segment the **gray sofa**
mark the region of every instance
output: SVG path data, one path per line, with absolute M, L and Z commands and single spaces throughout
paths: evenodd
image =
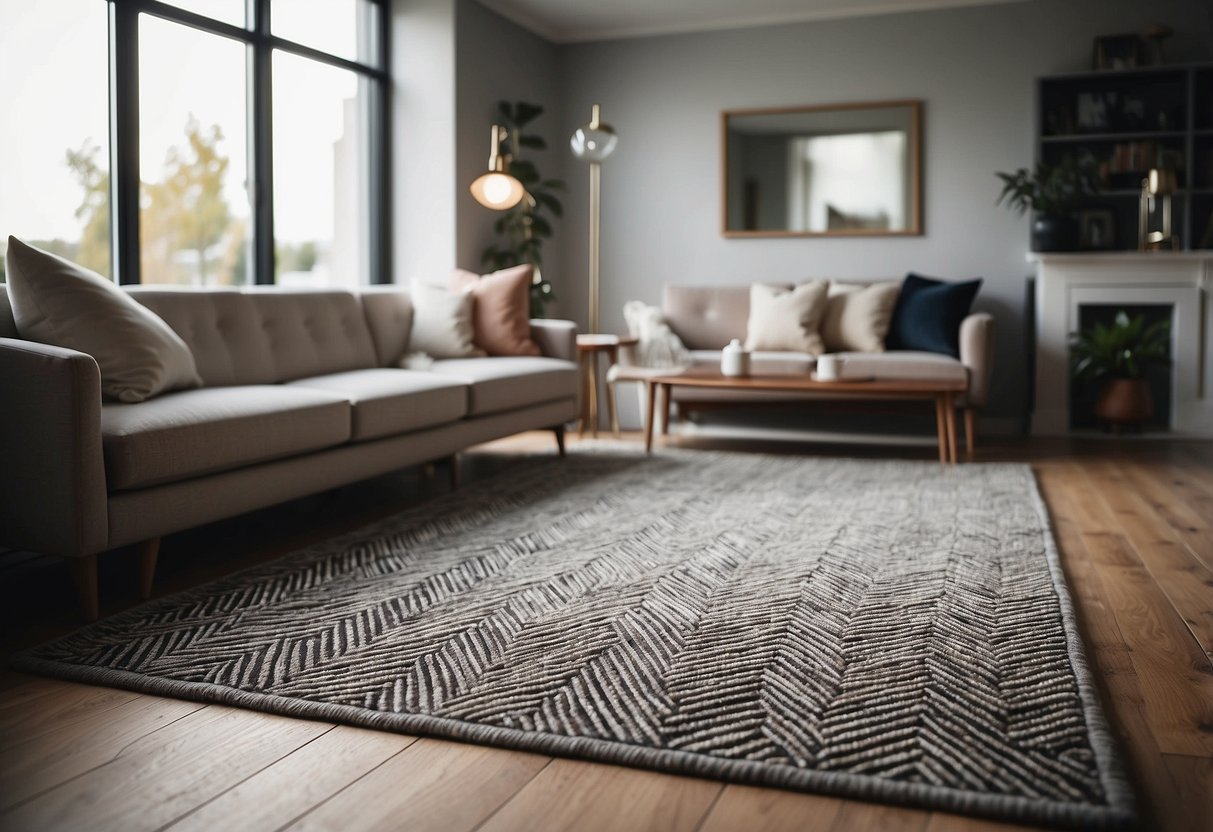
M 3 419 L 0 441 L 0 546 L 67 557 L 72 566 L 88 617 L 97 615 L 96 554 L 121 546 L 141 542 L 144 595 L 150 593 L 160 536 L 419 463 L 448 458 L 469 446 L 529 429 L 553 429 L 563 454 L 563 425 L 577 415 L 576 325 L 566 321 L 532 321 L 532 333 L 544 356 L 439 359 L 428 372 L 395 368 L 407 349 L 413 311 L 408 291 L 394 287 L 371 287 L 357 293 L 322 290 L 181 290 L 137 287 L 131 295 L 162 317 L 192 350 L 204 387 L 165 394 L 137 404 L 102 401 L 98 363 L 85 353 L 18 339 L 5 291 L 0 291 L 0 385 Z
M 987 402 L 992 376 L 994 320 L 988 313 L 972 313 L 962 322 L 959 333 L 960 357 L 920 351 L 843 352 L 843 378 L 963 380 L 968 388 L 957 400 L 964 413 L 966 442 L 971 452 L 974 440 L 976 412 Z M 721 349 L 733 339 L 746 340 L 750 303 L 749 285 L 704 287 L 700 286 L 666 285 L 663 289 L 662 312 L 671 329 L 685 344 L 695 365 L 720 367 Z M 862 394 L 735 391 L 674 386 L 671 396 L 681 418 L 697 409 L 747 406 L 781 402 L 863 398 Z M 753 374 L 810 373 L 816 361 L 810 354 L 795 352 L 755 352 L 752 356 Z M 649 371 L 638 367 L 629 349 L 622 350 L 617 380 L 642 379 Z

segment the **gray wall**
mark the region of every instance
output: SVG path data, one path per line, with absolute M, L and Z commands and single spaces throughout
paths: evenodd
M 1041 75 L 1089 68 L 1093 37 L 1166 21 L 1179 33 L 1167 43 L 1169 61 L 1209 60 L 1213 37 L 1212 4 L 1190 0 L 1045 0 L 1030 2 L 758 28 L 561 46 L 558 65 L 566 131 L 588 118 L 591 103 L 602 103 L 604 116 L 621 134 L 617 152 L 603 164 L 602 267 L 603 328 L 622 331 L 622 304 L 633 298 L 658 303 L 662 283 L 731 284 L 760 280 L 797 281 L 815 277 L 866 278 L 899 277 L 909 270 L 954 280 L 979 275 L 987 280 L 976 307 L 994 312 L 998 320 L 997 384 L 988 413 L 1011 423 L 1024 412 L 1027 391 L 1022 319 L 1028 244 L 1027 221 L 993 205 L 999 187 L 992 173 L 1032 163 L 1034 79 Z M 727 240 L 720 235 L 720 111 L 725 109 L 903 98 L 923 99 L 925 235 L 916 238 Z M 562 299 L 557 312 L 584 322 L 588 173 L 567 155 L 563 170 L 571 185 L 563 233 L 563 269 L 548 268 Z
M 467 186 L 487 169 L 491 125 L 498 120 L 497 101 L 526 101 L 544 106 L 546 112 L 528 127 L 528 131 L 542 135 L 549 145 L 546 151 L 523 149 L 524 158 L 535 162 L 543 176 L 556 178 L 567 144 L 559 97 L 558 48 L 470 0 L 458 0 L 456 19 L 456 46 L 457 64 L 455 88 L 456 106 L 456 254 L 458 267 L 480 272 L 482 250 L 498 240 L 491 227 L 499 214 L 481 206 L 471 197 Z M 557 224 L 555 236 L 544 246 L 545 271 L 556 272 L 562 259 L 560 244 L 567 233 Z

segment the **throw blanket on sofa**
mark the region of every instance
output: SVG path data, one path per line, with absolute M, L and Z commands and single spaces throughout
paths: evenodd
M 632 358 L 635 365 L 654 368 L 687 366 L 692 363 L 691 355 L 679 337 L 672 331 L 660 309 L 639 301 L 630 301 L 624 305 L 624 316 L 630 335 L 639 339 L 639 343 L 632 347 Z

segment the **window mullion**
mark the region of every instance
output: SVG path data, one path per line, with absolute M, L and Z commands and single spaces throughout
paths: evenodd
M 250 168 L 253 185 L 253 255 L 254 281 L 259 284 L 271 284 L 275 282 L 275 261 L 273 187 L 272 50 L 269 44 L 271 0 L 248 0 L 252 7 L 255 38 L 250 48 L 249 87 L 249 123 L 251 131 L 251 153 Z
M 138 9 L 129 3 L 111 2 L 109 6 L 110 164 L 112 270 L 121 284 L 137 284 L 141 281 L 140 242 L 140 213 Z

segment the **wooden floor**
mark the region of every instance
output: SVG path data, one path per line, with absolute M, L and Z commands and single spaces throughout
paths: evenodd
M 417 737 L 389 734 L 7 673 L 0 679 L 0 828 L 4 830 L 510 830 L 932 830 L 1006 830 L 1020 828 L 945 814 L 736 785 Z M 1030 460 L 1049 506 L 1089 652 L 1111 720 L 1138 787 L 1144 830 L 1213 830 L 1213 442 L 1109 441 L 1007 442 L 981 450 L 979 460 Z M 447 489 L 442 470 L 433 480 L 409 471 L 167 538 L 163 544 L 158 591 L 169 592 L 266 560 Z M 79 623 L 61 562 L 11 552 L 0 559 L 1 648 L 7 652 L 69 630 Z M 549 450 L 552 437 L 534 433 L 476 450 L 462 461 L 464 481 L 507 468 L 511 454 Z M 134 604 L 135 554 L 115 551 L 102 562 L 103 613 Z M 930 450 L 748 444 L 738 449 L 825 454 L 930 457 Z

